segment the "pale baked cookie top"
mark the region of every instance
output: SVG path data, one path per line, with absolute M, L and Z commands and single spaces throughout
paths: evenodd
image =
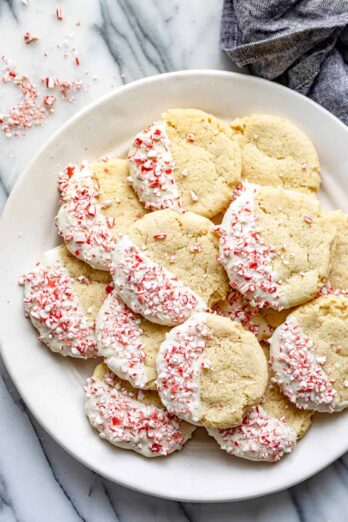
M 266 391 L 259 405 L 252 407 L 245 416 L 241 425 L 235 428 L 222 430 L 208 429 L 208 433 L 215 438 L 218 443 L 226 452 L 245 459 L 256 461 L 278 462 L 283 455 L 291 452 L 300 438 L 307 432 L 311 423 L 312 412 L 298 409 L 285 398 L 276 384 L 272 382 L 273 373 L 269 366 L 269 376 Z M 261 345 L 268 360 L 269 358 L 269 348 L 265 345 Z
M 118 159 L 89 164 L 85 163 L 75 166 L 69 165 L 59 175 L 59 187 L 61 191 L 61 205 L 57 218 L 57 223 L 59 231 L 71 253 L 75 256 L 86 262 L 94 268 L 107 271 L 111 262 L 113 249 L 119 236 L 127 231 L 130 225 L 146 213 L 127 180 L 129 172 L 127 160 Z
M 161 403 L 157 393 L 148 391 L 135 390 L 126 382 L 119 379 L 103 364 L 96 367 L 93 377 L 89 378 L 85 387 L 85 410 L 92 426 L 98 430 L 100 437 L 120 448 L 129 449 L 148 457 L 166 456 L 175 451 L 181 450 L 185 443 L 191 436 L 195 428 L 187 423 L 180 420 L 167 412 Z
M 117 376 L 130 382 L 134 387 L 144 389 L 156 389 L 155 381 L 157 376 L 156 365 L 156 356 L 160 345 L 163 341 L 168 328 L 148 321 L 128 308 L 114 291 L 107 297 L 99 311 L 96 323 L 96 335 L 99 354 L 103 357 L 106 364 Z
M 241 293 L 232 288 L 229 292 L 225 300 L 219 301 L 212 309 L 218 314 L 228 317 L 233 321 L 240 322 L 244 328 L 254 334 L 259 341 L 268 341 L 276 327 L 283 323 L 291 310 L 287 309 L 279 311 L 269 308 L 259 308 L 252 306 L 249 300 L 244 297 Z
M 319 191 L 320 181 L 320 166 L 317 153 L 311 141 L 301 130 L 288 120 L 282 117 L 264 114 L 253 114 L 242 118 L 237 118 L 231 124 L 231 128 L 241 147 L 242 155 L 242 178 L 250 182 L 263 185 L 282 186 L 287 189 L 315 192 Z
M 240 324 L 218 315 L 206 313 L 196 313 L 186 322 L 170 331 L 161 345 L 157 357 L 157 385 L 160 398 L 168 411 L 190 422 L 214 428 L 227 428 L 239 425 L 248 410 L 259 402 L 265 390 L 267 382 L 267 361 L 257 340 L 253 334 L 244 330 Z
M 60 246 L 45 253 L 40 261 L 31 272 L 23 276 L 21 281 L 24 285 L 24 306 L 26 314 L 40 334 L 40 340 L 46 344 L 51 350 L 65 356 L 84 358 L 98 357 L 95 335 L 95 321 L 98 311 L 109 291 L 111 291 L 111 278 L 108 273 L 94 270 L 84 263 L 71 255 L 65 246 Z
M 271 359 L 276 381 L 287 398 L 300 408 L 319 411 L 332 412 L 338 411 L 348 407 L 348 298 L 341 296 L 326 295 L 318 298 L 300 307 L 290 314 L 284 323 L 275 330 L 271 342 Z
M 226 208 L 231 197 L 233 188 L 239 182 L 241 174 L 241 155 L 238 143 L 231 139 L 231 131 L 225 123 L 217 118 L 200 110 L 190 109 L 172 109 L 163 114 L 162 119 L 154 123 L 135 137 L 128 154 L 130 169 L 130 181 L 140 200 L 151 210 L 170 208 L 176 210 L 188 210 L 206 217 L 212 217 Z
M 135 312 L 141 314 L 150 321 L 166 325 L 174 325 L 185 321 L 193 311 L 203 310 L 225 297 L 228 289 L 228 283 L 225 272 L 217 259 L 218 249 L 218 240 L 212 231 L 214 226 L 208 219 L 190 212 L 182 214 L 168 209 L 150 213 L 129 228 L 127 235 L 122 237 L 115 248 L 112 270 L 115 287 L 122 300 Z
M 326 215 L 321 209 L 318 201 L 313 196 L 298 192 L 277 188 L 250 184 L 244 182 L 236 195 L 225 215 L 220 228 L 220 259 L 228 274 L 232 288 L 237 289 L 251 301 L 252 305 L 269 307 L 279 310 L 295 306 L 313 298 L 326 281 L 329 273 L 331 252 L 334 246 L 335 236 L 335 227 L 328 222 Z
M 327 282 L 321 290 L 320 292 L 322 295 L 331 294 L 339 295 L 341 294 L 348 295 L 348 272 L 347 268 L 348 264 L 348 215 L 339 210 L 327 212 L 328 220 L 336 227 L 336 239 L 334 248 L 331 257 L 331 266 Z

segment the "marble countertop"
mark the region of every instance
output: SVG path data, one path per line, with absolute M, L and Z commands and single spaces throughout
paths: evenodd
M 54 113 L 46 109 L 44 125 L 26 130 L 23 137 L 7 136 L 0 130 L 0 207 L 4 204 L 16 180 L 28 162 L 46 140 L 61 124 L 87 104 L 119 85 L 152 74 L 191 68 L 234 69 L 217 47 L 222 0 L 64 0 L 0 0 L 0 75 L 6 58 L 12 60 L 18 74 L 26 75 L 38 89 L 39 98 L 53 93 L 41 79 L 56 79 L 78 86 L 73 101 L 63 100 L 55 88 Z M 191 504 L 161 500 L 128 490 L 103 479 L 74 460 L 49 437 L 33 418 L 15 389 L 4 367 L 0 361 L 0 518 L 1 522 L 29 522 L 122 521 L 129 522 L 221 522 L 225 521 L 242 522 L 344 522 L 348 520 L 348 456 L 343 457 L 313 478 L 287 491 L 258 499 L 235 503 L 215 504 Z M 12 83 L 0 83 L 0 119 L 19 98 L 16 87 Z M 24 36 L 28 32 L 40 40 L 25 44 Z

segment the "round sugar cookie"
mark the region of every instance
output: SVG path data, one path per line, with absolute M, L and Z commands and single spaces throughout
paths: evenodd
M 86 414 L 92 426 L 97 429 L 101 438 L 120 448 L 129 449 L 148 457 L 166 456 L 176 451 L 181 450 L 196 428 L 168 413 L 162 405 L 156 392 L 136 390 L 131 387 L 129 383 L 121 380 L 108 370 L 109 369 L 103 364 L 97 366 L 93 377 L 89 378 L 85 387 L 85 408 Z
M 213 308 L 216 313 L 230 318 L 233 321 L 240 322 L 244 328 L 254 334 L 259 341 L 268 341 L 276 327 L 283 323 L 290 312 L 289 309 L 279 311 L 268 308 L 264 308 L 260 309 L 251 305 L 250 301 L 244 297 L 241 293 L 236 290 L 232 289 L 227 294 L 226 300 L 218 302 Z
M 108 295 L 99 311 L 96 322 L 96 334 L 98 350 L 110 370 L 120 378 L 129 381 L 135 388 L 148 389 L 156 389 L 156 356 L 160 346 L 164 339 L 168 328 L 148 321 L 139 315 L 132 312 L 114 291 Z
M 348 407 L 348 297 L 328 295 L 318 298 L 300 307 L 289 315 L 285 322 L 275 330 L 271 340 L 271 360 L 274 373 L 274 379 L 279 385 L 285 396 L 299 408 L 331 413 Z
M 202 311 L 225 297 L 228 289 L 228 282 L 224 269 L 218 261 L 218 239 L 213 232 L 214 224 L 206 218 L 190 212 L 181 214 L 170 209 L 149 213 L 130 227 L 127 234 L 120 239 L 115 248 L 111 269 L 116 290 L 122 299 L 135 313 L 139 313 L 152 322 L 165 325 L 175 325 L 184 322 L 193 311 Z
M 320 295 L 334 294 L 335 295 L 348 295 L 348 274 L 347 270 L 348 262 L 348 215 L 339 210 L 328 212 L 327 216 L 330 223 L 332 223 L 336 229 L 336 239 L 334 248 L 332 252 L 330 270 L 327 282 L 320 291 Z
M 231 124 L 231 128 L 240 145 L 242 153 L 242 178 L 250 182 L 263 185 L 280 186 L 289 189 L 303 191 L 318 192 L 320 184 L 320 165 L 317 153 L 311 141 L 301 130 L 288 120 L 282 117 L 266 114 L 253 114 L 242 118 L 237 118 Z
M 57 218 L 57 224 L 60 234 L 63 238 L 69 251 L 78 258 L 84 261 L 94 268 L 107 271 L 111 262 L 113 248 L 119 236 L 127 231 L 130 225 L 145 214 L 145 210 L 127 181 L 128 175 L 128 161 L 121 159 L 115 159 L 91 164 L 86 162 L 75 166 L 69 164 L 59 176 L 59 187 L 61 191 L 61 205 Z
M 170 412 L 187 421 L 195 424 L 213 428 L 229 428 L 240 424 L 247 411 L 261 400 L 266 388 L 268 375 L 266 358 L 255 336 L 243 329 L 241 325 L 225 317 L 207 313 L 196 313 L 188 320 L 170 331 L 161 345 L 157 357 L 157 388 L 163 404 Z
M 232 195 L 233 186 L 240 181 L 241 171 L 241 155 L 238 143 L 230 139 L 231 131 L 224 122 L 211 115 L 199 110 L 191 109 L 170 109 L 160 119 L 135 136 L 128 155 L 130 172 L 130 182 L 139 198 L 149 210 L 169 208 L 176 210 L 188 210 L 209 218 L 214 216 L 225 209 Z
M 298 409 L 286 399 L 280 391 L 278 386 L 272 382 L 272 371 L 269 366 L 269 376 L 266 391 L 259 405 L 252 407 L 245 416 L 241 425 L 235 428 L 220 430 L 208 428 L 208 432 L 218 443 L 220 447 L 228 453 L 244 459 L 255 461 L 276 462 L 280 460 L 282 456 L 293 451 L 297 442 L 309 429 L 313 412 Z M 265 345 L 261 345 L 268 360 L 269 358 L 269 348 Z
M 298 192 L 277 188 L 243 183 L 236 193 L 236 198 L 232 201 L 220 227 L 220 259 L 228 274 L 232 288 L 237 290 L 250 300 L 253 306 L 268 307 L 279 310 L 296 306 L 313 298 L 326 281 L 329 274 L 331 253 L 333 249 L 336 231 L 334 226 L 329 223 L 325 213 L 321 209 L 318 201 L 313 196 Z
M 25 312 L 40 335 L 39 339 L 53 351 L 65 356 L 84 358 L 98 357 L 95 335 L 95 322 L 98 311 L 111 288 L 111 278 L 108 273 L 94 270 L 81 261 L 72 256 L 65 246 L 60 246 L 45 253 L 40 261 L 33 270 L 22 277 L 20 282 L 24 285 L 24 304 Z

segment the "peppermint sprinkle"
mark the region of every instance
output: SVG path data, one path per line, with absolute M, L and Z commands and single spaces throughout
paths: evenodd
M 197 313 L 183 324 L 173 329 L 167 334 L 158 354 L 157 363 L 158 376 L 157 381 L 157 386 L 162 402 L 169 411 L 190 422 L 198 423 L 200 419 L 200 374 L 202 368 L 209 368 L 209 361 L 204 360 L 204 354 L 208 341 L 212 338 L 212 334 L 205 324 L 205 314 Z
M 69 248 L 76 257 L 80 257 L 94 267 L 103 270 L 107 270 L 111 261 L 115 240 L 109 229 L 107 221 L 101 210 L 98 200 L 99 193 L 97 184 L 94 179 L 93 173 L 86 162 L 80 166 L 68 167 L 59 178 L 59 186 L 62 190 L 62 203 L 57 218 L 59 232 Z
M 281 326 L 276 329 L 271 341 L 271 357 L 274 374 L 274 381 L 277 382 L 283 391 L 284 395 L 300 409 L 316 409 L 320 411 L 327 411 L 331 412 L 335 411 L 335 407 L 334 400 L 337 393 L 332 387 L 321 365 L 325 363 L 325 358 L 316 357 L 313 342 L 304 333 L 298 320 L 294 317 L 289 317 Z
M 86 411 L 92 425 L 99 431 L 100 437 L 107 440 L 117 446 L 119 445 L 151 457 L 164 456 L 182 448 L 186 441 L 190 437 L 193 430 L 187 427 L 184 432 L 182 421 L 170 414 L 163 408 L 142 403 L 143 392 L 130 392 L 109 372 L 104 377 L 102 381 L 94 378 L 88 379 L 85 389 L 86 395 Z
M 190 196 L 192 201 L 195 202 L 199 200 L 199 197 L 195 191 L 191 190 L 190 192 Z
M 165 240 L 167 238 L 167 234 L 165 233 L 157 233 L 159 234 L 154 234 L 153 237 L 155 240 Z
M 147 209 L 152 210 L 171 208 L 175 210 L 181 210 L 180 196 L 176 185 L 174 173 L 175 165 L 170 148 L 170 141 L 167 135 L 165 123 L 160 121 L 153 124 L 135 137 L 128 156 L 130 172 L 129 180 L 134 190 Z
M 242 424 L 236 428 L 215 430 L 216 429 L 208 429 L 209 434 L 215 438 L 223 450 L 233 455 L 255 461 L 275 462 L 279 461 L 284 454 L 291 452 L 296 444 L 296 434 L 283 420 L 279 420 L 268 415 L 262 406 L 255 406 L 249 410 L 248 414 L 244 418 Z
M 175 325 L 184 322 L 194 311 L 207 309 L 203 300 L 173 274 L 150 259 L 125 235 L 118 242 L 115 249 L 111 269 L 116 290 L 123 300 L 135 313 L 139 313 L 153 322 L 166 325 Z
M 64 19 L 63 10 L 61 8 L 57 8 L 56 11 L 56 17 L 58 21 L 62 21 Z
M 105 359 L 106 363 L 113 372 L 121 378 L 128 380 L 136 387 L 142 387 L 146 386 L 146 379 L 144 363 L 145 361 L 145 353 L 141 337 L 143 334 L 141 327 L 141 317 L 133 313 L 121 300 L 114 291 L 106 298 L 98 315 L 96 333 L 99 352 Z
M 244 182 L 237 191 L 236 196 L 226 213 L 220 228 L 220 260 L 227 272 L 232 288 L 237 290 L 250 300 L 252 305 L 260 308 L 269 306 L 275 309 L 280 310 L 284 308 L 284 302 L 277 276 L 272 270 L 272 262 L 277 253 L 273 246 L 266 245 L 256 225 L 254 205 L 254 199 L 257 192 L 257 186 Z
M 30 44 L 35 42 L 39 40 L 40 39 L 36 36 L 35 36 L 28 32 L 26 32 L 23 38 L 26 44 Z
M 97 357 L 97 351 L 94 330 L 94 322 L 89 321 L 84 314 L 76 296 L 73 291 L 73 281 L 63 267 L 57 264 L 49 265 L 38 263 L 35 270 L 23 276 L 20 282 L 25 285 L 24 307 L 26 314 L 40 333 L 40 340 L 48 346 L 52 351 L 59 352 L 63 355 L 85 358 Z

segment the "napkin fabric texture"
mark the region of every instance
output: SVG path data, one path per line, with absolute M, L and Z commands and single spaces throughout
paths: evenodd
M 311 98 L 333 113 L 348 125 L 348 0 L 224 0 L 221 30 L 221 47 L 238 67 L 248 66 L 251 73 L 264 78 L 277 81 Z

